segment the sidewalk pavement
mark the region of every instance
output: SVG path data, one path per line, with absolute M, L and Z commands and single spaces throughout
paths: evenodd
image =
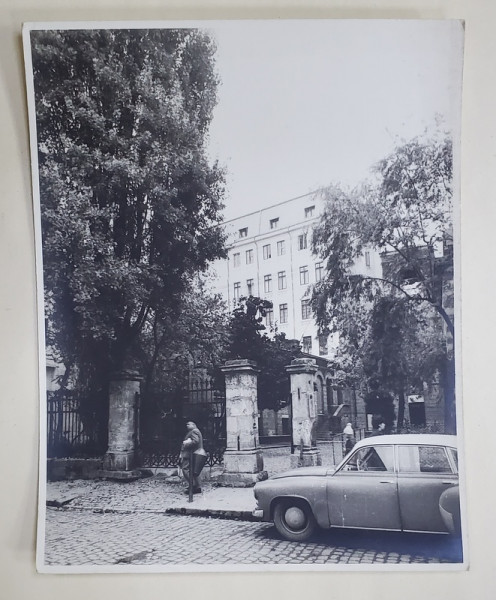
M 50 507 L 97 512 L 122 513 L 150 513 L 204 516 L 251 521 L 260 520 L 252 515 L 256 504 L 252 488 L 219 487 L 215 482 L 202 482 L 202 493 L 193 495 L 193 500 L 190 504 L 184 483 L 176 476 L 168 476 L 163 473 L 129 482 L 122 482 L 106 480 L 84 480 L 48 482 L 46 490 L 46 504 Z
M 96 512 L 151 513 L 168 513 L 204 516 L 254 521 L 259 519 L 251 515 L 256 505 L 252 488 L 219 487 L 216 481 L 222 472 L 222 467 L 204 468 L 202 475 L 202 493 L 193 495 L 193 502 L 188 502 L 188 496 L 184 493 L 185 483 L 177 475 L 177 471 L 172 469 L 163 470 L 151 476 L 133 481 L 123 482 L 107 480 L 80 480 L 47 482 L 46 497 L 47 506 L 69 509 L 88 510 Z M 270 476 L 290 469 L 290 447 L 264 448 L 264 468 Z M 318 446 L 322 456 L 323 464 L 334 465 L 330 444 L 323 443 Z

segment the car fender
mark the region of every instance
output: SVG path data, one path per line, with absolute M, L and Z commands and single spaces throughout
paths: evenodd
M 448 531 L 452 534 L 458 535 L 461 531 L 460 500 L 459 502 L 459 485 L 453 485 L 442 493 L 439 500 L 439 508 L 442 519 Z

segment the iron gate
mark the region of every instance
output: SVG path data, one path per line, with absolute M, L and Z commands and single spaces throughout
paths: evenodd
M 195 422 L 202 433 L 207 457 L 207 465 L 212 466 L 222 463 L 226 444 L 226 409 L 225 392 L 216 389 L 211 381 L 207 380 L 193 381 L 187 391 L 174 396 L 163 394 L 143 394 L 136 403 L 137 409 L 136 419 L 137 457 L 140 466 L 145 468 L 172 467 L 178 466 L 181 444 L 186 432 L 186 423 L 191 420 Z

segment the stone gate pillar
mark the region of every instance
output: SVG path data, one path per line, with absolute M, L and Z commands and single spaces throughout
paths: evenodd
M 258 372 L 255 361 L 241 359 L 227 361 L 221 369 L 225 375 L 226 387 L 226 423 L 227 447 L 224 456 L 224 472 L 222 478 L 222 484 L 238 487 L 248 487 L 263 479 L 267 478 L 267 474 L 263 469 L 263 454 L 259 446 L 257 391 L 257 382 Z
M 317 399 L 314 390 L 314 383 L 317 367 L 314 359 L 303 358 L 294 360 L 285 368 L 289 374 L 292 404 L 292 428 L 293 444 L 296 448 L 295 454 L 291 455 L 291 467 L 321 465 L 321 455 L 317 449 L 314 433 L 314 427 L 317 417 Z
M 101 476 L 117 479 L 134 479 L 140 476 L 140 471 L 135 469 L 136 429 L 135 416 L 142 378 L 133 372 L 125 371 L 114 375 L 110 383 L 109 391 L 108 449 L 104 459 L 104 469 Z

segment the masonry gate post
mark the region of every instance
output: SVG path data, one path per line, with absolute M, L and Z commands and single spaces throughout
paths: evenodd
M 104 458 L 102 476 L 109 478 L 124 480 L 134 479 L 140 476 L 140 471 L 135 469 L 136 433 L 135 423 L 136 405 L 138 400 L 142 378 L 133 372 L 123 371 L 114 375 L 110 383 L 109 392 L 108 449 Z
M 259 447 L 257 385 L 258 370 L 254 361 L 242 359 L 227 361 L 221 369 L 225 375 L 226 387 L 226 428 L 227 442 L 224 457 L 224 471 L 221 481 L 224 485 L 239 487 L 248 487 L 263 479 L 267 479 L 267 474 L 263 469 L 263 453 Z
M 290 377 L 290 381 L 292 405 L 292 421 L 293 443 L 296 449 L 295 454 L 291 454 L 291 467 L 320 465 L 322 461 L 320 453 L 316 446 L 314 431 L 314 424 L 317 418 L 317 399 L 314 390 L 314 381 L 317 368 L 315 360 L 306 358 L 294 359 L 286 369 Z

